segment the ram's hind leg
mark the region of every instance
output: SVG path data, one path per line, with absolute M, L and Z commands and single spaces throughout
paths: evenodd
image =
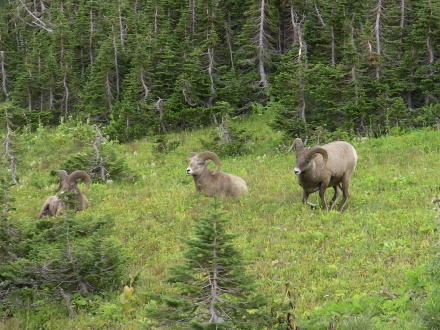
M 328 186 L 328 183 L 321 182 L 323 183 L 320 184 L 319 195 L 321 200 L 322 206 L 322 207 L 324 210 L 328 210 L 327 203 L 326 205 L 325 198 L 325 192 Z
M 342 188 L 341 184 L 338 184 L 333 187 L 335 191 L 332 199 L 330 203 L 330 209 L 332 209 L 338 199 L 343 191 L 342 192 Z
M 348 177 L 348 179 L 345 175 L 342 181 L 342 187 L 343 197 L 339 206 L 338 209 L 339 212 L 343 212 L 342 211 L 349 197 L 349 186 L 350 178 L 352 177 Z

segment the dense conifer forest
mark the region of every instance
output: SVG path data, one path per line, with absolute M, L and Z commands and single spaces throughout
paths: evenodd
M 432 125 L 438 123 L 440 88 L 438 83 L 440 32 L 440 0 L 434 0 L 333 0 L 252 0 L 239 1 L 227 0 L 158 0 L 150 1 L 128 0 L 104 1 L 76 0 L 2 0 L 0 15 L 0 100 L 8 107 L 8 113 L 15 127 L 39 123 L 53 125 L 73 118 L 99 124 L 109 136 L 124 142 L 149 135 L 221 123 L 225 117 L 248 115 L 263 105 L 278 115 L 273 126 L 293 134 L 300 134 L 317 129 L 379 135 L 393 125 L 403 125 L 413 127 Z

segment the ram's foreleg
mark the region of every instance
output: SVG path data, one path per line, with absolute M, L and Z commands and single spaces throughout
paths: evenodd
M 314 204 L 308 201 L 308 196 L 309 198 L 310 193 L 308 193 L 308 192 L 304 190 L 303 193 L 302 203 L 316 209 L 320 207 L 318 206 L 320 205 Z
M 335 191 L 332 199 L 330 203 L 330 210 L 331 210 L 340 196 L 343 191 L 342 190 L 341 184 L 338 184 L 333 187 Z

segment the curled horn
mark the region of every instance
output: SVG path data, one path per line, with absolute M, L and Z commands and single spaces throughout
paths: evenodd
M 215 166 L 214 173 L 218 172 L 220 169 L 220 160 L 218 156 L 213 152 L 206 151 L 202 153 L 198 156 L 204 160 L 210 159 L 214 161 Z
M 84 191 L 85 192 L 87 192 L 89 189 L 91 184 L 91 180 L 90 177 L 86 172 L 81 170 L 79 170 L 72 172 L 69 176 L 69 181 L 75 181 L 79 179 L 83 179 L 84 180 L 86 185 Z
M 328 160 L 328 154 L 326 150 L 319 146 L 316 146 L 309 149 L 308 150 L 308 154 L 307 158 L 311 159 L 313 156 L 313 155 L 318 153 L 322 155 L 323 157 L 324 163 L 324 167 Z
M 304 150 L 304 146 L 302 140 L 300 138 L 296 138 L 287 152 L 288 154 L 295 146 L 297 151 L 302 151 Z

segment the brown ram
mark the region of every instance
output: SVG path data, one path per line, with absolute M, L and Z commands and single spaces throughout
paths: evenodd
M 39 219 L 45 216 L 58 216 L 62 214 L 65 209 L 67 204 L 69 208 L 73 209 L 76 211 L 81 211 L 89 207 L 89 203 L 85 193 L 90 189 L 91 180 L 89 176 L 85 171 L 77 170 L 68 175 L 65 170 L 59 171 L 60 179 L 59 186 L 56 191 L 61 191 L 60 196 L 50 196 L 45 202 L 41 209 L 38 217 Z M 84 191 L 81 191 L 78 186 L 78 182 L 81 178 L 86 184 Z M 74 194 L 74 200 L 72 199 Z
M 195 184 L 196 191 L 201 191 L 211 196 L 218 195 L 223 195 L 233 197 L 237 197 L 248 190 L 246 182 L 242 178 L 232 174 L 225 173 L 220 171 L 220 159 L 214 152 L 206 151 L 200 154 L 197 154 L 193 152 L 190 155 L 190 164 L 186 171 L 187 175 L 193 176 Z M 214 172 L 209 169 L 207 160 L 213 160 L 215 165 Z
M 296 138 L 289 151 L 294 147 L 296 148 L 296 164 L 294 171 L 298 178 L 298 183 L 303 189 L 303 195 L 302 202 L 314 207 L 318 206 L 307 201 L 310 194 L 319 190 L 319 195 L 324 209 L 328 209 L 324 198 L 327 187 L 333 187 L 335 191 L 334 195 L 330 203 L 330 209 L 334 206 L 342 191 L 343 197 L 337 211 L 342 211 L 346 203 L 349 196 L 349 186 L 351 178 L 357 164 L 357 155 L 356 151 L 352 145 L 343 141 L 335 141 L 322 146 L 316 146 L 309 148 L 305 148 L 301 139 Z

